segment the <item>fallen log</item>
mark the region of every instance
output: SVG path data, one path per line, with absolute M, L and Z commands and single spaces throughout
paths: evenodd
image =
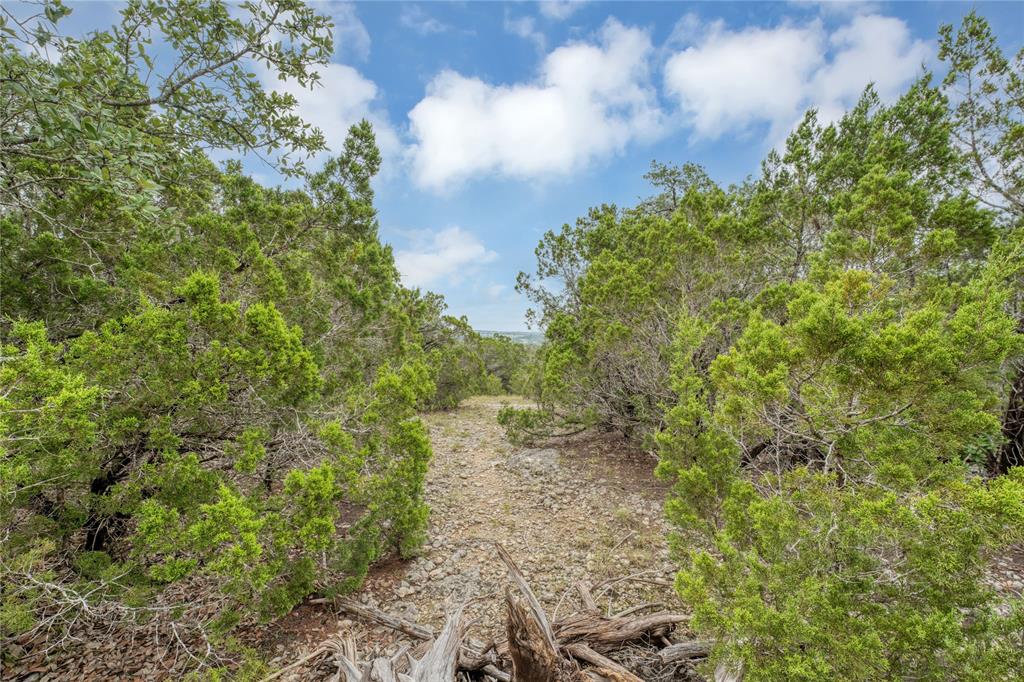
M 584 644 L 578 643 L 566 646 L 565 650 L 574 657 L 587 662 L 597 667 L 596 674 L 610 682 L 644 682 L 644 681 L 619 664 L 603 656 Z
M 339 598 L 334 600 L 320 599 L 311 600 L 311 603 L 333 603 L 336 607 L 345 612 L 379 624 L 419 640 L 427 641 L 434 639 L 434 633 L 430 628 L 396 617 L 376 609 L 360 604 L 352 599 L 344 598 Z
M 620 649 L 629 644 L 650 643 L 661 637 L 667 637 L 678 623 L 687 621 L 688 617 L 684 615 L 664 612 L 635 617 L 607 617 L 595 612 L 584 612 L 570 615 L 555 625 L 556 640 L 563 644 L 583 642 L 600 653 L 606 653 Z

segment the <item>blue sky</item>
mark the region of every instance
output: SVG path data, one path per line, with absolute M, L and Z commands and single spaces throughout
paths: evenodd
M 322 70 L 323 87 L 311 92 L 290 88 L 299 100 L 299 113 L 324 130 L 332 147 L 339 148 L 348 125 L 365 116 L 374 123 L 385 158 L 385 169 L 376 186 L 382 239 L 393 245 L 405 283 L 444 293 L 451 313 L 466 316 L 477 329 L 524 330 L 527 303 L 513 291 L 516 273 L 533 268 L 533 251 L 541 235 L 603 203 L 630 205 L 650 192 L 641 178 L 652 160 L 701 163 L 719 182 L 734 182 L 757 172 L 759 161 L 812 105 L 827 119 L 838 117 L 870 81 L 885 99 L 894 98 L 925 68 L 937 68 L 935 40 L 940 23 L 955 23 L 973 7 L 991 21 L 1006 51 L 1016 51 L 1024 40 L 1024 10 L 1020 3 L 741 3 L 491 2 L 357 3 L 323 2 L 315 5 L 335 19 L 336 51 L 331 65 Z M 72 3 L 71 33 L 111 25 L 118 6 L 112 3 Z M 266 167 L 250 162 L 249 169 L 267 183 L 278 181 Z

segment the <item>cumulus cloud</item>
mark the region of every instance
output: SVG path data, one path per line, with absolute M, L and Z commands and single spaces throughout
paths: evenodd
M 372 122 L 379 147 L 385 159 L 400 157 L 401 144 L 398 135 L 388 119 L 386 112 L 378 103 L 379 91 L 375 83 L 364 77 L 355 69 L 347 65 L 333 63 L 317 67 L 321 77 L 320 83 L 311 89 L 303 87 L 295 81 L 279 81 L 264 68 L 261 78 L 266 88 L 291 94 L 297 101 L 296 112 L 304 121 L 319 128 L 324 134 L 330 153 L 335 155 L 341 151 L 350 126 L 364 118 Z
M 395 259 L 403 284 L 410 287 L 427 287 L 445 280 L 456 283 L 481 265 L 492 262 L 498 258 L 496 253 L 486 248 L 474 234 L 454 225 L 438 232 L 431 233 L 414 248 L 396 252 Z
M 582 7 L 583 0 L 542 0 L 539 4 L 539 8 L 542 15 L 551 19 L 558 20 L 563 20 L 568 18 Z
M 823 34 L 819 24 L 812 24 L 805 27 L 782 26 L 776 29 L 749 28 L 736 32 L 725 30 L 721 22 L 715 22 L 700 43 L 672 56 L 665 66 L 665 86 L 668 93 L 676 97 L 696 132 L 701 136 L 716 137 L 727 129 L 743 128 L 755 120 L 791 120 L 805 97 L 806 84 L 822 59 Z
M 849 107 L 867 84 L 874 81 L 882 98 L 894 97 L 916 74 L 933 51 L 927 43 L 913 39 L 903 20 L 875 15 L 861 15 L 829 34 L 818 20 L 802 25 L 784 24 L 774 28 L 749 27 L 738 31 L 727 30 L 721 21 L 708 25 L 701 38 L 669 58 L 665 67 L 664 83 L 666 92 L 677 100 L 684 117 L 699 137 L 715 138 L 727 131 L 743 130 L 755 123 L 770 123 L 776 136 L 788 129 L 807 107 L 818 107 L 824 120 L 835 118 Z
M 414 180 L 421 186 L 441 191 L 475 174 L 494 174 L 523 179 L 573 171 L 597 158 L 621 151 L 630 141 L 655 139 L 663 130 L 663 116 L 649 78 L 648 62 L 652 49 L 648 32 L 610 20 L 602 27 L 598 44 L 579 42 L 560 47 L 547 55 L 534 82 L 498 86 L 447 69 L 429 83 L 426 95 L 409 113 L 410 131 L 415 141 L 409 150 Z
M 427 35 L 437 33 L 441 33 L 447 31 L 450 27 L 446 24 L 428 14 L 419 5 L 408 5 L 404 7 L 400 16 L 400 23 L 404 26 L 413 30 L 422 35 Z

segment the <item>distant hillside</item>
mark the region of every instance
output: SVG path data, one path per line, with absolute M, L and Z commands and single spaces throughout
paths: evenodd
M 500 335 L 508 337 L 518 342 L 533 345 L 539 345 L 543 342 L 544 336 L 543 332 L 535 331 L 505 331 L 483 330 L 475 330 L 484 337 L 488 337 Z

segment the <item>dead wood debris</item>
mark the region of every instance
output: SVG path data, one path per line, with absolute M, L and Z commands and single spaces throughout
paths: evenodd
M 463 614 L 465 602 L 452 610 L 439 634 L 430 628 L 398 618 L 346 598 L 313 600 L 319 603 L 331 603 L 347 614 L 390 628 L 420 642 L 412 651 L 404 649 L 394 656 L 360 662 L 354 641 L 342 633 L 327 640 L 318 649 L 265 680 L 265 682 L 323 656 L 331 655 L 337 670 L 332 682 L 654 682 L 701 679 L 689 665 L 708 656 L 713 643 L 701 640 L 672 643 L 669 638 L 676 626 L 689 620 L 687 615 L 662 611 L 640 613 L 663 606 L 659 604 L 643 604 L 614 615 L 601 614 L 591 587 L 582 582 L 574 585 L 580 601 L 576 611 L 559 618 L 549 618 L 512 557 L 501 545 L 496 545 L 497 554 L 508 570 L 511 585 L 505 591 L 506 615 L 506 640 L 474 646 L 467 640 L 468 627 Z M 715 680 L 740 681 L 743 673 L 722 667 L 714 674 Z

